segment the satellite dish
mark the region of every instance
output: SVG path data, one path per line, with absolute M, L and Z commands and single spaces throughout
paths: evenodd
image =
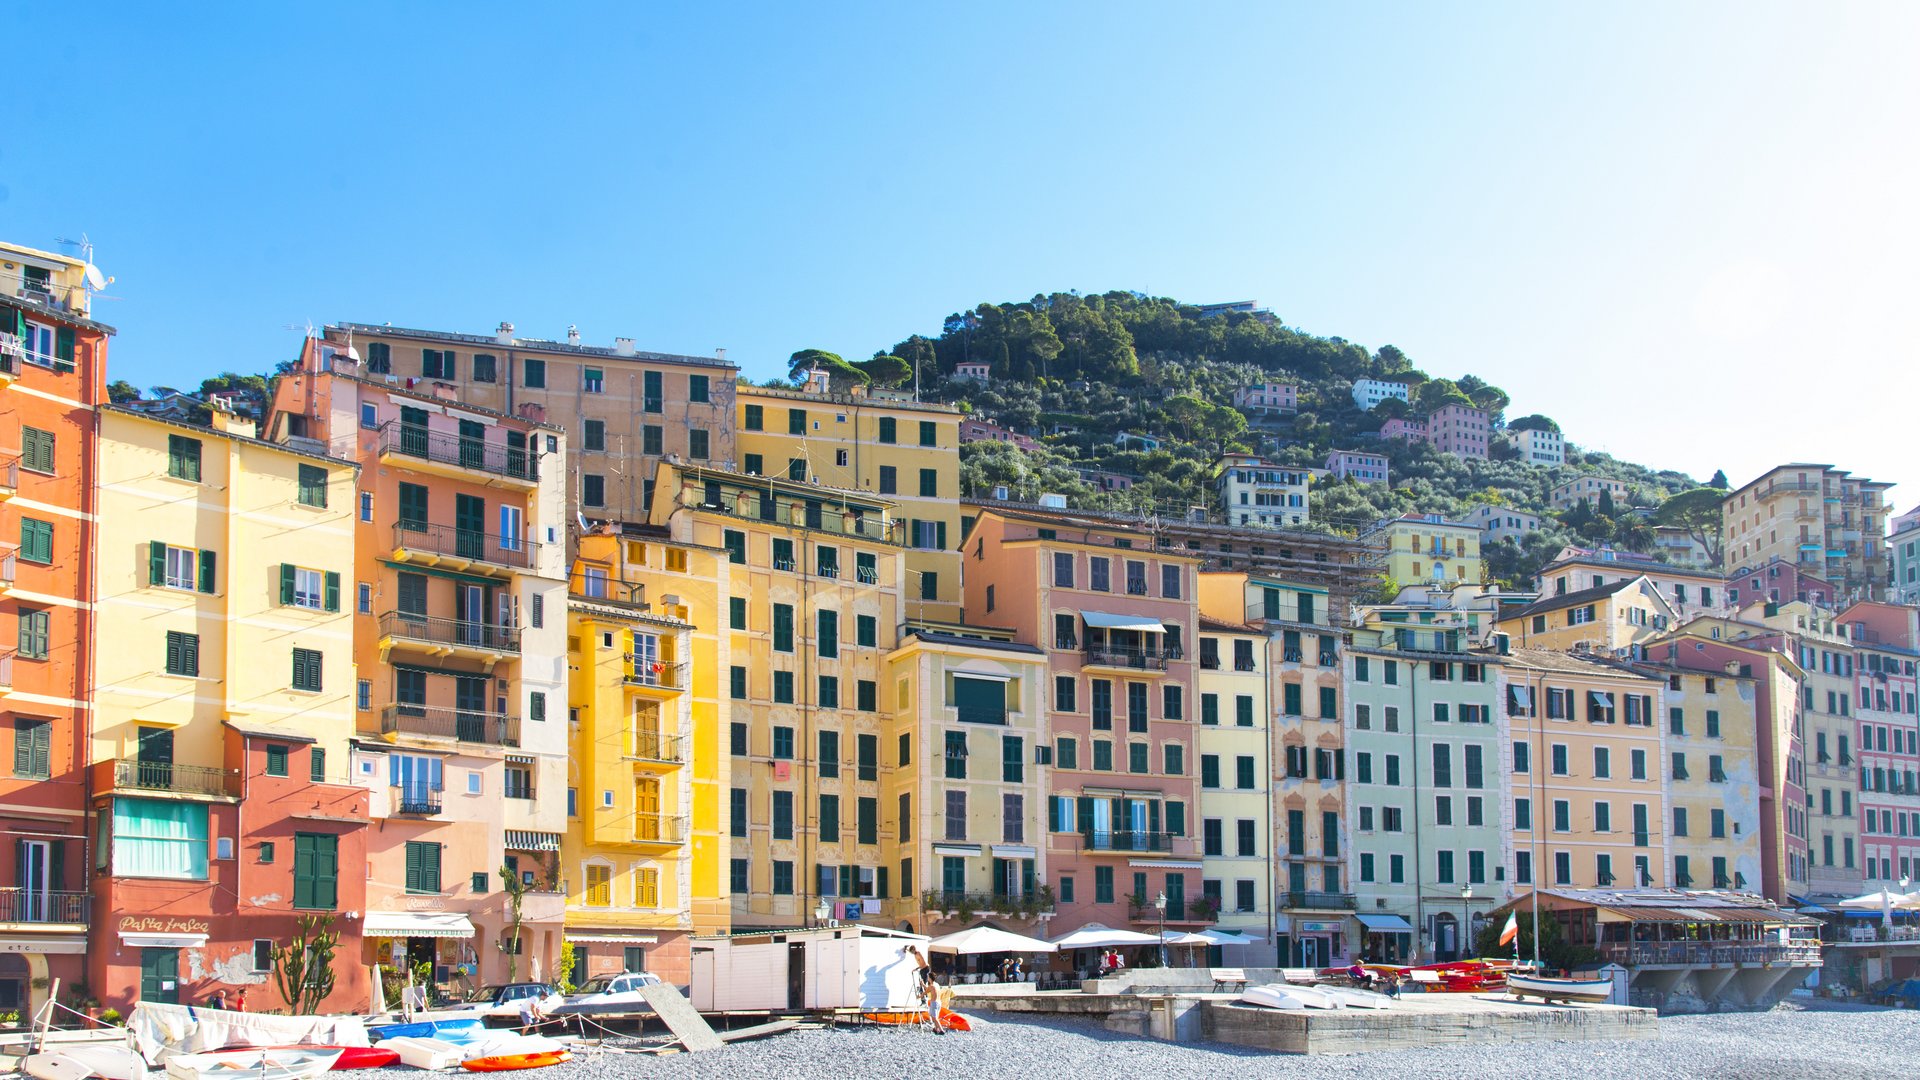
M 93 263 L 86 262 L 84 272 L 85 278 L 89 287 L 95 290 L 103 290 L 107 288 L 109 281 Z
M 357 363 L 361 361 L 361 357 L 356 348 L 349 345 L 345 351 L 346 355 L 349 360 Z

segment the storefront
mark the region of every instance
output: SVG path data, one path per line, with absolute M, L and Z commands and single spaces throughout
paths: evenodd
M 1414 962 L 1413 925 L 1401 914 L 1360 914 L 1355 916 L 1361 925 L 1362 937 L 1361 958 L 1367 963 L 1395 964 L 1408 964 Z
M 393 912 L 371 911 L 366 915 L 363 933 L 369 955 L 367 959 L 404 985 L 408 971 L 418 973 L 421 963 L 431 964 L 431 982 L 438 987 L 472 986 L 479 975 L 474 940 L 478 931 L 466 914 L 454 912 Z

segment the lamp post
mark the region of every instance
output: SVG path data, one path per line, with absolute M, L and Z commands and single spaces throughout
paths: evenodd
M 1153 904 L 1159 916 L 1159 959 L 1160 967 L 1164 969 L 1168 966 L 1168 961 L 1165 934 L 1165 917 L 1168 901 L 1164 889 L 1157 894 Z
M 1466 936 L 1470 931 L 1471 916 L 1470 907 L 1472 899 L 1471 883 L 1467 883 L 1462 886 L 1461 894 L 1463 903 L 1463 917 L 1461 927 L 1461 937 L 1457 945 L 1457 960 L 1465 959 L 1467 950 Z
M 816 904 L 813 911 L 816 922 L 823 925 L 828 923 L 832 912 L 832 904 L 822 896 Z

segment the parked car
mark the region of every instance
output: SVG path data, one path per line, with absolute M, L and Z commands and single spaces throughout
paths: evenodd
M 517 982 L 484 986 L 475 989 L 465 1000 L 450 1007 L 449 1011 L 471 1011 L 483 1017 L 518 1016 L 523 1001 L 553 998 L 549 1005 L 557 1005 L 560 999 L 551 985 L 537 982 Z
M 630 1004 L 645 1005 L 640 993 L 640 987 L 663 984 L 663 980 L 656 975 L 643 971 L 591 978 L 581 985 L 576 992 L 565 999 L 568 1006 L 596 1006 Z

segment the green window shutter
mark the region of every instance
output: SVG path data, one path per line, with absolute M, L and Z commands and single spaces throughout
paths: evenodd
M 313 863 L 314 853 L 314 837 L 307 834 L 297 834 L 295 839 L 294 880 L 294 908 L 315 908 Z
M 430 892 L 441 892 L 441 868 L 442 845 L 437 843 L 423 845 L 425 857 L 423 865 L 423 875 Z
M 204 549 L 199 552 L 198 563 L 198 591 L 205 594 L 213 594 L 217 592 L 216 555 L 214 551 Z
M 947 524 L 944 520 L 936 523 L 936 545 L 940 550 L 948 550 L 948 537 Z
M 56 366 L 64 370 L 73 370 L 75 365 L 75 331 L 69 327 L 58 327 L 56 331 L 55 356 L 57 361 Z
M 326 774 L 326 752 L 324 748 L 316 746 L 310 749 L 310 781 L 317 783 L 325 782 Z
M 183 673 L 183 644 L 182 635 L 176 632 L 168 632 L 166 640 L 165 670 L 171 674 L 178 674 Z
M 324 609 L 328 612 L 339 612 L 341 603 L 341 575 L 337 572 L 326 572 L 324 576 Z
M 280 565 L 280 604 L 284 606 L 292 606 L 295 601 L 295 579 L 296 569 L 293 564 L 284 563 Z
M 546 718 L 546 694 L 541 691 L 533 691 L 530 695 L 529 711 L 531 720 L 542 723 Z
M 165 575 L 167 544 L 161 541 L 149 541 L 149 584 L 155 586 L 165 585 Z
M 33 520 L 23 522 L 23 532 L 31 533 L 31 542 L 22 546 L 27 549 L 26 556 L 29 560 L 41 563 L 51 563 L 53 532 L 53 525 L 49 522 Z
M 185 673 L 194 676 L 198 676 L 198 635 L 182 633 L 182 654 Z
M 414 893 L 422 891 L 422 849 L 424 845 L 418 842 L 407 842 L 405 850 L 405 888 L 407 892 Z
M 13 775 L 17 777 L 28 777 L 36 775 L 33 771 L 33 745 L 30 722 L 23 719 L 16 718 L 14 725 L 15 746 Z
M 316 907 L 331 909 L 337 906 L 338 838 L 333 836 L 316 836 L 313 861 L 314 897 Z

